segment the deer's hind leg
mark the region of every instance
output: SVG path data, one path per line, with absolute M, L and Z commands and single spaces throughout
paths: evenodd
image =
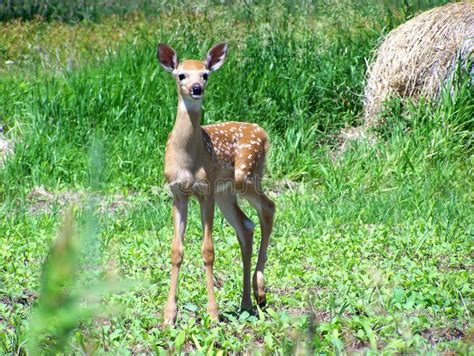
M 273 201 L 257 186 L 249 184 L 241 194 L 256 210 L 259 218 L 261 229 L 261 239 L 256 269 L 253 276 L 253 285 L 254 295 L 259 306 L 264 306 L 266 303 L 266 299 L 264 279 L 264 270 L 267 257 L 267 251 L 272 230 L 275 211 L 275 205 Z
M 250 220 L 240 208 L 237 203 L 236 195 L 229 192 L 216 195 L 216 202 L 228 222 L 235 230 L 237 235 L 241 250 L 243 266 L 243 290 L 242 295 L 241 310 L 252 311 L 252 305 L 250 289 L 251 287 L 251 264 L 253 240 L 254 223 Z

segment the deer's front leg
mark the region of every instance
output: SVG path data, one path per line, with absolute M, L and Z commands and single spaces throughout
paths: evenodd
M 171 255 L 172 268 L 171 271 L 171 280 L 167 303 L 164 314 L 164 324 L 167 326 L 172 325 L 176 322 L 177 308 L 177 292 L 179 271 L 183 258 L 183 251 L 184 249 L 183 244 L 186 227 L 189 196 L 179 194 L 174 194 L 173 209 L 174 234 L 172 242 Z
M 211 318 L 217 320 L 218 318 L 218 310 L 215 298 L 214 291 L 213 271 L 214 257 L 214 247 L 212 237 L 212 232 L 213 226 L 215 201 L 213 195 L 205 195 L 199 198 L 201 209 L 202 222 L 204 233 L 204 237 L 202 245 L 202 256 L 206 270 L 206 282 L 208 294 L 208 302 L 207 311 Z

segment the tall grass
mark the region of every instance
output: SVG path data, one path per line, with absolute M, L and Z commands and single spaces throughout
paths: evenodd
M 80 70 L 53 77 L 41 74 L 38 80 L 23 82 L 19 89 L 13 89 L 19 84 L 7 78 L 2 80 L 2 92 L 11 94 L 3 97 L 4 106 L 2 110 L 8 126 L 22 125 L 22 139 L 17 143 L 15 156 L 10 159 L 5 170 L 0 173 L 6 184 L 1 189 L 5 192 L 42 184 L 48 187 L 67 186 L 86 187 L 87 142 L 93 132 L 99 132 L 104 136 L 107 160 L 106 179 L 109 186 L 135 190 L 145 189 L 162 183 L 163 143 L 173 123 L 176 106 L 176 94 L 172 80 L 157 66 L 154 44 L 159 41 L 171 43 L 183 58 L 200 58 L 213 43 L 225 39 L 230 42 L 230 55 L 224 67 L 211 78 L 205 105 L 205 123 L 237 120 L 257 122 L 268 130 L 274 143 L 270 171 L 274 177 L 296 179 L 314 176 L 317 170 L 315 155 L 321 144 L 333 142 L 334 135 L 342 127 L 356 124 L 361 110 L 361 99 L 366 64 L 384 28 L 383 18 L 377 18 L 372 14 L 392 16 L 394 22 L 401 22 L 409 11 L 427 4 L 422 2 L 407 3 L 394 16 L 393 5 L 371 7 L 371 1 L 361 7 L 349 1 L 332 3 L 336 11 L 330 11 L 320 2 L 304 7 L 282 3 L 273 3 L 254 8 L 234 5 L 236 13 L 213 6 L 199 15 L 183 13 L 177 21 L 174 14 L 166 18 L 171 24 L 178 21 L 179 26 L 161 25 L 153 35 L 146 31 L 137 34 L 137 41 L 123 45 L 114 56 L 106 58 L 99 64 L 84 64 Z M 343 11 L 350 15 L 350 19 L 342 20 Z M 189 35 L 199 28 L 198 36 Z M 20 176 L 22 184 L 16 184 Z
M 114 14 L 124 15 L 124 14 L 136 11 L 140 11 L 144 13 L 167 10 L 175 4 L 175 1 L 165 1 L 141 0 L 137 1 L 121 0 L 116 1 L 108 0 L 83 0 L 79 1 L 65 0 L 61 1 L 57 0 L 11 0 L 3 2 L 0 6 L 0 21 L 3 21 L 15 18 L 19 18 L 23 20 L 30 20 L 36 17 L 40 17 L 46 20 L 58 20 L 66 22 L 72 22 L 85 20 L 94 21 L 98 21 L 101 17 Z
M 264 11 L 266 21 L 271 18 L 275 7 L 283 6 L 288 13 L 293 13 L 298 10 L 310 6 L 320 13 L 336 13 L 340 11 L 328 11 L 329 7 L 340 9 L 349 7 L 365 15 L 371 15 L 376 12 L 377 5 L 390 6 L 390 10 L 402 8 L 402 12 L 407 13 L 439 5 L 440 0 L 407 0 L 383 1 L 376 3 L 370 0 L 359 1 L 347 0 L 338 0 L 330 1 L 324 0 L 300 1 L 280 1 L 268 0 L 247 2 L 241 0 L 235 1 L 225 0 L 221 1 L 211 0 L 198 3 L 188 0 L 177 2 L 173 0 L 160 1 L 156 0 L 140 0 L 136 1 L 124 0 L 87 0 L 75 1 L 67 0 L 63 1 L 53 0 L 9 0 L 0 4 L 0 21 L 18 18 L 25 20 L 30 20 L 36 17 L 41 17 L 47 20 L 56 20 L 71 22 L 86 20 L 93 21 L 98 21 L 104 16 L 115 14 L 122 15 L 134 12 L 141 12 L 149 16 L 174 11 L 204 12 L 211 11 L 216 8 L 232 8 L 233 11 L 238 10 L 243 16 L 248 17 L 254 12 L 253 8 L 259 5 Z

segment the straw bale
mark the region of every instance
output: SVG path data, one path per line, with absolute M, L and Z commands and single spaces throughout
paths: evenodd
M 389 33 L 375 54 L 375 59 L 369 68 L 364 96 L 364 120 L 366 126 L 371 126 L 379 121 L 377 114 L 382 110 L 384 101 L 394 95 L 403 98 L 417 99 L 421 96 L 432 98 L 437 97 L 443 84 L 449 80 L 459 64 L 474 74 L 474 69 L 472 65 L 472 56 L 474 49 L 474 1 L 453 3 L 438 7 L 422 13 L 398 27 Z

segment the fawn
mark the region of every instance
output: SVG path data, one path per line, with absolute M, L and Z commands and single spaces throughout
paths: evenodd
M 175 124 L 166 145 L 165 156 L 165 177 L 173 195 L 173 209 L 174 235 L 172 240 L 171 257 L 172 266 L 170 288 L 166 307 L 164 313 L 164 325 L 172 325 L 176 322 L 178 276 L 183 257 L 183 243 L 187 221 L 188 201 L 191 196 L 195 196 L 200 204 L 204 237 L 202 244 L 202 257 L 205 265 L 208 296 L 207 312 L 211 318 L 218 319 L 218 308 L 215 300 L 213 279 L 214 247 L 212 237 L 215 204 L 217 203 L 225 218 L 236 231 L 241 250 L 243 265 L 243 286 L 241 310 L 252 310 L 250 289 L 251 281 L 251 264 L 254 224 L 239 207 L 237 200 L 237 193 L 251 204 L 257 211 L 261 227 L 261 241 L 256 270 L 253 276 L 253 291 L 258 305 L 264 305 L 266 301 L 264 286 L 264 270 L 269 240 L 272 229 L 275 205 L 263 192 L 261 188 L 265 159 L 269 146 L 269 142 L 266 132 L 256 124 L 240 122 L 227 122 L 213 125 L 201 126 L 203 96 L 210 74 L 222 66 L 226 57 L 228 47 L 226 43 L 220 43 L 211 48 L 203 61 L 191 60 L 179 61 L 175 50 L 166 44 L 158 44 L 157 51 L 158 61 L 165 70 L 171 73 L 176 81 L 178 94 L 178 106 Z

